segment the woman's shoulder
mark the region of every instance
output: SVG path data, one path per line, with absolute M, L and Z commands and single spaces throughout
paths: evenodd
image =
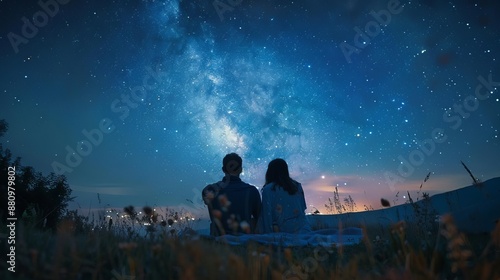
M 298 188 L 302 188 L 302 187 L 301 183 L 297 181 L 292 179 L 292 181 Z
M 263 193 L 265 190 L 266 192 L 271 190 L 275 184 L 276 183 L 267 183 L 269 184 L 265 184 L 262 188 Z
M 284 189 L 277 184 L 273 182 L 267 184 L 262 187 L 262 193 L 266 193 L 271 194 L 280 193 Z
M 300 193 L 304 193 L 303 187 L 302 187 L 301 183 L 292 179 L 292 181 L 297 187 L 298 192 Z

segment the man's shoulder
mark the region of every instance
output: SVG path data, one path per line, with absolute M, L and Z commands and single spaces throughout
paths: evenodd
M 209 184 L 202 189 L 205 190 L 219 189 L 223 187 L 223 182 L 221 181 L 220 181 L 213 183 Z
M 204 201 L 207 205 L 211 203 L 212 199 L 217 196 L 220 192 L 222 190 L 223 186 L 222 182 L 218 182 L 216 183 L 210 184 L 208 185 L 204 188 L 203 189 L 201 193 Z

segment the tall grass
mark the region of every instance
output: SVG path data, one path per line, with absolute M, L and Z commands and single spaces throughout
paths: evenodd
M 42 232 L 22 223 L 18 225 L 16 239 L 16 273 L 9 272 L 5 261 L 1 261 L 2 279 L 218 279 L 428 279 L 500 279 L 500 224 L 488 235 L 467 235 L 458 231 L 451 216 L 444 216 L 437 225 L 425 232 L 414 230 L 420 226 L 416 223 L 400 222 L 388 228 L 364 228 L 364 238 L 362 243 L 350 246 L 333 244 L 329 247 L 320 247 L 309 246 L 288 248 L 254 243 L 247 245 L 229 245 L 206 236 L 169 234 L 160 230 L 156 235 L 123 235 L 105 226 L 89 226 L 74 216 L 69 216 L 59 226 L 57 232 Z M 4 238 L 1 245 L 6 253 L 7 245 Z M 115 224 L 111 227 L 127 227 Z M 5 226 L 1 227 L 5 236 Z

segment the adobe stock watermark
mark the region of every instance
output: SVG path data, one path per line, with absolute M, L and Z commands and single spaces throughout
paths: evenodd
M 51 165 L 55 173 L 59 175 L 70 173 L 83 162 L 83 158 L 89 156 L 95 148 L 99 146 L 104 141 L 104 135 L 112 133 L 116 128 L 111 118 L 104 118 L 98 123 L 97 127 L 89 130 L 85 129 L 81 130 L 83 139 L 77 142 L 74 146 L 66 145 L 65 150 L 66 151 L 65 162 L 61 163 L 57 161 L 53 161 Z M 147 97 L 147 90 L 155 90 L 162 81 L 168 77 L 166 72 L 161 72 L 159 64 L 155 71 L 150 67 L 146 67 L 147 74 L 142 79 L 143 84 L 130 89 L 130 94 L 121 94 L 120 98 L 114 99 L 110 105 L 111 112 L 119 114 L 118 118 L 122 121 L 129 117 L 131 109 L 137 108 L 139 104 L 143 103 Z
M 15 184 L 16 178 L 16 166 L 8 166 L 7 171 L 7 199 L 7 206 L 8 212 L 6 224 L 9 233 L 8 236 L 8 240 L 9 241 L 5 242 L 11 246 L 6 246 L 9 253 L 7 255 L 7 262 L 8 266 L 7 270 L 11 272 L 15 272 L 16 266 L 16 224 L 17 220 L 16 213 L 16 188 Z
M 359 54 L 366 46 L 370 44 L 372 39 L 373 39 L 381 33 L 381 26 L 385 27 L 385 26 L 389 25 L 392 19 L 392 16 L 401 13 L 404 7 L 400 3 L 398 0 L 389 0 L 387 5 L 387 9 L 382 9 L 377 12 L 373 10 L 369 14 L 375 19 L 366 23 L 364 28 L 364 32 L 357 26 L 354 28 L 355 34 L 353 38 L 353 42 L 354 46 L 344 41 L 339 46 L 345 58 L 348 63 L 352 63 L 351 57 L 354 53 Z
M 49 21 L 49 17 L 52 18 L 58 14 L 60 10 L 60 5 L 65 5 L 72 0 L 41 0 L 37 2 L 41 9 L 36 12 L 32 15 L 32 21 L 24 16 L 21 18 L 22 24 L 20 32 L 20 35 L 13 32 L 8 32 L 7 37 L 16 55 L 19 51 L 19 46 L 22 44 L 29 44 L 29 39 L 33 39 L 38 33 L 40 28 L 45 27 Z
M 214 0 L 212 3 L 221 21 L 224 21 L 224 13 L 233 11 L 235 7 L 239 6 L 244 1 L 242 0 Z
M 397 168 L 397 174 L 390 172 L 385 172 L 384 177 L 391 191 L 395 191 L 395 184 L 404 182 L 406 178 L 412 175 L 417 167 L 422 165 L 425 161 L 426 157 L 430 157 L 436 150 L 436 144 L 444 143 L 448 138 L 443 128 L 434 128 L 431 133 L 430 137 L 422 141 L 417 141 L 418 148 L 413 150 L 404 158 L 402 154 L 397 157 L 401 164 Z M 453 104 L 452 109 L 445 111 L 442 117 L 444 123 L 450 123 L 450 129 L 455 130 L 461 127 L 463 120 L 469 118 L 473 112 L 479 108 L 480 102 L 486 100 L 495 93 L 496 87 L 500 87 L 500 82 L 494 82 L 491 72 L 486 80 L 482 75 L 477 78 L 479 82 L 475 89 L 474 94 L 470 94 L 462 100 L 462 102 Z

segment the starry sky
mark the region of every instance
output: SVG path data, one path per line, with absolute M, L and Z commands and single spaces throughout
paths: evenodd
M 417 191 L 427 174 L 431 174 L 421 189 L 432 194 L 470 185 L 472 180 L 459 161 L 464 161 L 476 177 L 483 181 L 500 175 L 498 160 L 500 156 L 500 60 L 500 4 L 496 1 L 386 1 L 294 1 L 286 0 L 154 1 L 41 1 L 17 1 L 0 1 L 0 62 L 0 118 L 9 122 L 9 129 L 0 141 L 26 164 L 44 173 L 57 172 L 66 176 L 76 198 L 71 207 L 82 209 L 149 205 L 186 207 L 190 212 L 200 208 L 200 193 L 203 186 L 221 179 L 221 159 L 228 152 L 237 152 L 244 158 L 242 180 L 261 187 L 268 162 L 279 156 L 288 162 L 292 177 L 303 184 L 309 209 L 325 210 L 324 205 L 337 186 L 341 199 L 350 194 L 361 211 L 365 205 L 380 208 L 380 197 L 394 198 L 397 192 Z

